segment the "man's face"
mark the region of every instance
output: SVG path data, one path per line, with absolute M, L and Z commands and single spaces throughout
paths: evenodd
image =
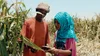
M 47 13 L 48 12 L 42 9 L 40 9 L 38 10 L 39 14 L 38 12 L 37 15 L 39 18 L 44 18 L 46 15 Z

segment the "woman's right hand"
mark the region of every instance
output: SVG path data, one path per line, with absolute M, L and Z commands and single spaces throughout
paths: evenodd
M 43 46 L 42 48 L 45 52 L 54 53 L 55 48 L 52 48 L 48 46 Z

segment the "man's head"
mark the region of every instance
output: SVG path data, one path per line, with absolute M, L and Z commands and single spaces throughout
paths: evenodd
M 48 4 L 44 3 L 41 3 L 37 6 L 36 11 L 42 10 L 41 9 L 46 11 L 48 13 L 50 10 L 50 6 Z
M 42 20 L 42 17 L 43 19 L 50 10 L 50 6 L 49 5 L 44 3 L 40 3 L 37 7 L 36 10 L 37 14 L 36 17 L 38 20 Z

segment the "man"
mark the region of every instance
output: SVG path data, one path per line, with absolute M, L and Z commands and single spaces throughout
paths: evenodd
M 37 12 L 36 16 L 26 20 L 23 25 L 21 32 L 21 35 L 24 36 L 28 38 L 34 43 L 40 47 L 41 47 L 47 44 L 48 42 L 49 44 L 49 39 L 48 28 L 48 24 L 47 26 L 46 22 L 43 21 L 43 19 L 49 11 L 50 7 L 50 6 L 44 3 L 41 3 L 37 6 L 36 11 Z M 30 48 L 32 47 L 25 46 L 24 48 L 24 52 L 23 56 L 46 56 L 45 52 L 41 51 L 35 51 L 37 50 Z

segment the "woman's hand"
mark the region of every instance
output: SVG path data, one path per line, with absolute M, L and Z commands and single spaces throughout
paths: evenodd
M 45 52 L 54 53 L 55 48 L 52 48 L 48 46 L 43 46 L 42 48 Z

